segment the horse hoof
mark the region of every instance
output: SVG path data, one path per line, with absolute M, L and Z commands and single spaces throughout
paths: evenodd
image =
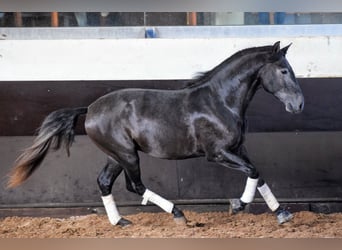
M 122 227 L 126 227 L 132 224 L 132 222 L 126 219 L 122 218 L 118 221 L 117 225 L 118 225 Z
M 183 216 L 179 217 L 174 217 L 174 220 L 177 225 L 186 225 L 187 221 L 185 217 Z
M 240 199 L 230 199 L 229 214 L 236 214 L 244 210 L 245 206 L 241 203 Z
M 277 213 L 276 217 L 277 215 L 278 224 L 282 224 L 287 222 L 291 220 L 293 217 L 293 215 L 288 211 L 283 209 L 278 212 Z

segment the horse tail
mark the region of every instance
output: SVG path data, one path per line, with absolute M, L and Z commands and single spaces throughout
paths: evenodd
M 61 146 L 65 146 L 68 156 L 70 155 L 69 149 L 73 142 L 75 134 L 74 129 L 79 115 L 87 113 L 88 109 L 87 107 L 83 107 L 79 108 L 58 110 L 53 112 L 46 117 L 38 130 L 38 134 L 35 139 L 33 145 L 25 149 L 21 155 L 17 159 L 13 168 L 9 175 L 9 180 L 7 184 L 8 188 L 12 188 L 18 186 L 31 176 L 34 171 L 38 168 L 48 153 L 50 147 L 55 150 L 58 150 Z

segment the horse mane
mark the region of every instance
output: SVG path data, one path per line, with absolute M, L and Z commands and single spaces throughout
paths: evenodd
M 240 57 L 247 55 L 251 53 L 272 51 L 273 46 L 263 46 L 259 47 L 252 47 L 241 50 L 235 53 L 231 56 L 226 59 L 218 65 L 216 66 L 212 69 L 208 71 L 204 72 L 198 72 L 194 78 L 188 81 L 185 87 L 185 88 L 198 86 L 207 81 L 217 72 L 221 70 L 221 68 Z

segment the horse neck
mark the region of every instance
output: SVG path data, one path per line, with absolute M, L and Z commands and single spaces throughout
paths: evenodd
M 257 75 L 259 70 L 265 63 L 265 56 L 257 56 L 260 54 L 256 54 L 252 55 L 246 55 L 228 64 L 223 66 L 224 67 L 207 82 L 208 86 L 213 90 L 211 92 L 215 94 L 224 104 L 225 106 L 234 111 L 241 116 L 244 116 L 247 108 L 255 93 L 258 88 L 260 83 L 257 79 Z

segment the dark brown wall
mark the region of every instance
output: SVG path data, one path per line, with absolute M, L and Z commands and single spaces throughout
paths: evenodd
M 43 119 L 49 113 L 59 108 L 87 106 L 99 97 L 113 90 L 130 87 L 173 89 L 180 88 L 185 84 L 181 81 L 172 80 L 162 81 L 94 81 L 16 82 L 0 82 L 0 132 L 0 136 L 9 136 L 32 135 Z M 303 113 L 298 115 L 293 115 L 285 111 L 283 104 L 267 93 L 262 90 L 258 91 L 250 106 L 247 114 L 249 122 L 249 132 L 278 132 L 301 131 L 342 131 L 342 86 L 340 78 L 314 79 L 299 79 L 305 98 L 305 108 Z M 79 126 L 77 133 L 83 134 L 82 126 Z

